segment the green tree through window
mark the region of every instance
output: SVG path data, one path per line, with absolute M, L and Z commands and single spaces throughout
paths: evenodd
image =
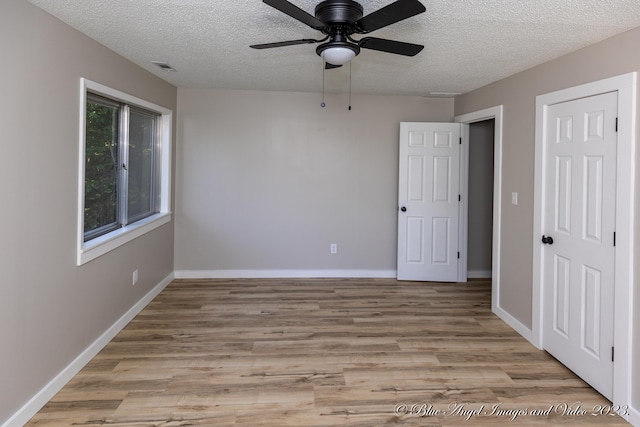
M 157 191 L 158 186 L 156 144 L 158 129 L 158 114 L 114 101 L 104 97 L 89 93 L 87 97 L 86 114 L 84 201 L 84 241 L 87 241 L 158 212 Z
M 119 145 L 120 109 L 119 105 L 102 101 L 92 97 L 87 101 L 86 116 L 86 138 L 84 216 L 84 228 L 85 234 L 94 230 L 94 235 L 110 231 L 117 226 L 118 171 L 119 159 L 118 147 Z

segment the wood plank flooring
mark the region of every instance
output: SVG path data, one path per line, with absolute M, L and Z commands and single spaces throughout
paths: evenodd
M 610 403 L 548 354 L 538 350 L 490 312 L 491 283 L 484 281 L 454 284 L 404 282 L 388 279 L 254 279 L 246 280 L 175 280 L 151 303 L 26 425 L 33 426 L 430 426 L 561 425 L 565 426 L 628 425 L 621 417 L 602 415 L 595 410 L 609 411 Z

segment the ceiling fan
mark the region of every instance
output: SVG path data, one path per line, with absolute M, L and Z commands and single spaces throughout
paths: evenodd
M 324 0 L 315 7 L 315 17 L 286 0 L 262 0 L 267 4 L 314 29 L 323 33 L 325 37 L 321 39 L 302 39 L 263 44 L 251 45 L 251 48 L 264 49 L 303 44 L 322 43 L 316 48 L 316 53 L 323 58 L 327 69 L 339 67 L 350 61 L 359 54 L 361 48 L 369 49 L 407 56 L 416 56 L 425 46 L 409 43 L 372 37 L 365 37 L 358 40 L 352 38 L 352 34 L 366 34 L 424 12 L 426 8 L 417 0 L 398 0 L 363 17 L 363 7 L 354 0 Z

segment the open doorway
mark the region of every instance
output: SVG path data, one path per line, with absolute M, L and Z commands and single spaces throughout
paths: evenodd
M 483 168 L 483 173 L 493 175 L 484 181 L 481 199 L 484 203 L 484 219 L 478 225 L 472 224 L 474 242 L 482 243 L 482 247 L 474 250 L 472 265 L 472 276 L 477 277 L 491 278 L 492 290 L 492 306 L 495 313 L 502 317 L 503 311 L 499 308 L 500 264 L 500 224 L 502 152 L 502 106 L 498 106 L 458 116 L 454 120 L 461 125 L 452 127 L 450 123 L 404 123 L 400 133 L 400 157 L 398 215 L 398 253 L 397 276 L 399 280 L 452 281 L 464 282 L 468 280 L 468 220 L 470 212 L 468 206 L 469 180 L 477 181 L 476 177 L 469 178 L 469 164 L 470 126 L 476 123 L 473 136 L 478 140 L 481 133 L 486 143 L 475 147 L 483 151 L 483 157 L 489 157 L 489 166 Z M 423 203 L 433 199 L 448 206 L 455 205 L 455 212 L 446 211 L 448 215 L 438 214 L 436 226 L 442 223 L 448 226 L 434 227 L 433 218 L 425 219 L 420 206 L 408 206 L 409 200 Z M 455 155 L 438 155 L 441 168 L 432 170 L 435 174 L 426 174 L 425 155 L 422 151 L 430 147 L 453 149 L 459 139 L 461 150 L 455 150 Z M 435 260 L 450 267 L 454 263 L 454 271 L 447 270 L 446 279 L 435 279 L 429 267 Z M 455 138 L 450 131 L 435 132 L 433 126 L 448 126 L 448 130 L 457 129 Z M 434 198 L 433 194 L 425 196 L 425 190 L 439 190 L 438 197 Z M 425 248 L 437 249 L 436 255 L 443 255 L 434 259 L 433 252 L 425 254 Z M 476 232 L 489 233 L 489 238 L 477 237 Z M 413 162 L 412 175 L 408 173 L 410 158 Z M 472 211 L 472 223 L 479 217 Z M 418 126 L 412 131 L 408 130 L 407 125 Z M 408 148 L 418 151 L 409 156 Z M 433 241 L 433 230 L 440 232 Z M 407 226 L 413 220 L 414 230 Z M 414 184 L 413 191 L 409 187 L 410 182 Z M 493 124 L 493 131 L 486 131 Z M 424 227 L 425 221 L 432 225 Z M 437 135 L 438 141 L 432 141 Z M 457 223 L 457 227 L 451 225 Z
M 493 179 L 491 259 L 491 279 L 492 311 L 524 337 L 531 340 L 531 331 L 519 322 L 500 306 L 501 280 L 500 270 L 501 258 L 501 217 L 502 195 L 502 142 L 503 106 L 500 105 L 460 115 L 455 117 L 456 122 L 463 124 L 463 132 L 462 145 L 463 149 L 461 170 L 464 174 L 468 169 L 470 160 L 468 152 L 469 142 L 469 127 L 474 123 L 492 120 L 494 124 L 493 153 Z M 463 280 L 467 280 L 467 246 L 468 240 L 467 219 L 469 215 L 467 200 L 468 191 L 465 187 L 462 191 L 463 197 L 463 209 L 461 225 L 461 253 L 462 257 L 460 276 Z M 461 176 L 463 185 L 468 182 L 466 176 Z
M 495 119 L 492 119 L 469 123 L 469 142 L 468 153 L 469 157 L 468 176 L 468 236 L 467 277 L 471 279 L 478 278 L 491 278 L 492 268 L 493 220 L 493 199 Z

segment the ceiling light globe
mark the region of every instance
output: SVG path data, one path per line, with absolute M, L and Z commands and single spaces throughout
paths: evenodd
M 345 47 L 330 47 L 325 49 L 321 52 L 321 56 L 323 60 L 333 65 L 342 65 L 347 63 L 352 60 L 356 56 L 356 52 L 352 49 Z

